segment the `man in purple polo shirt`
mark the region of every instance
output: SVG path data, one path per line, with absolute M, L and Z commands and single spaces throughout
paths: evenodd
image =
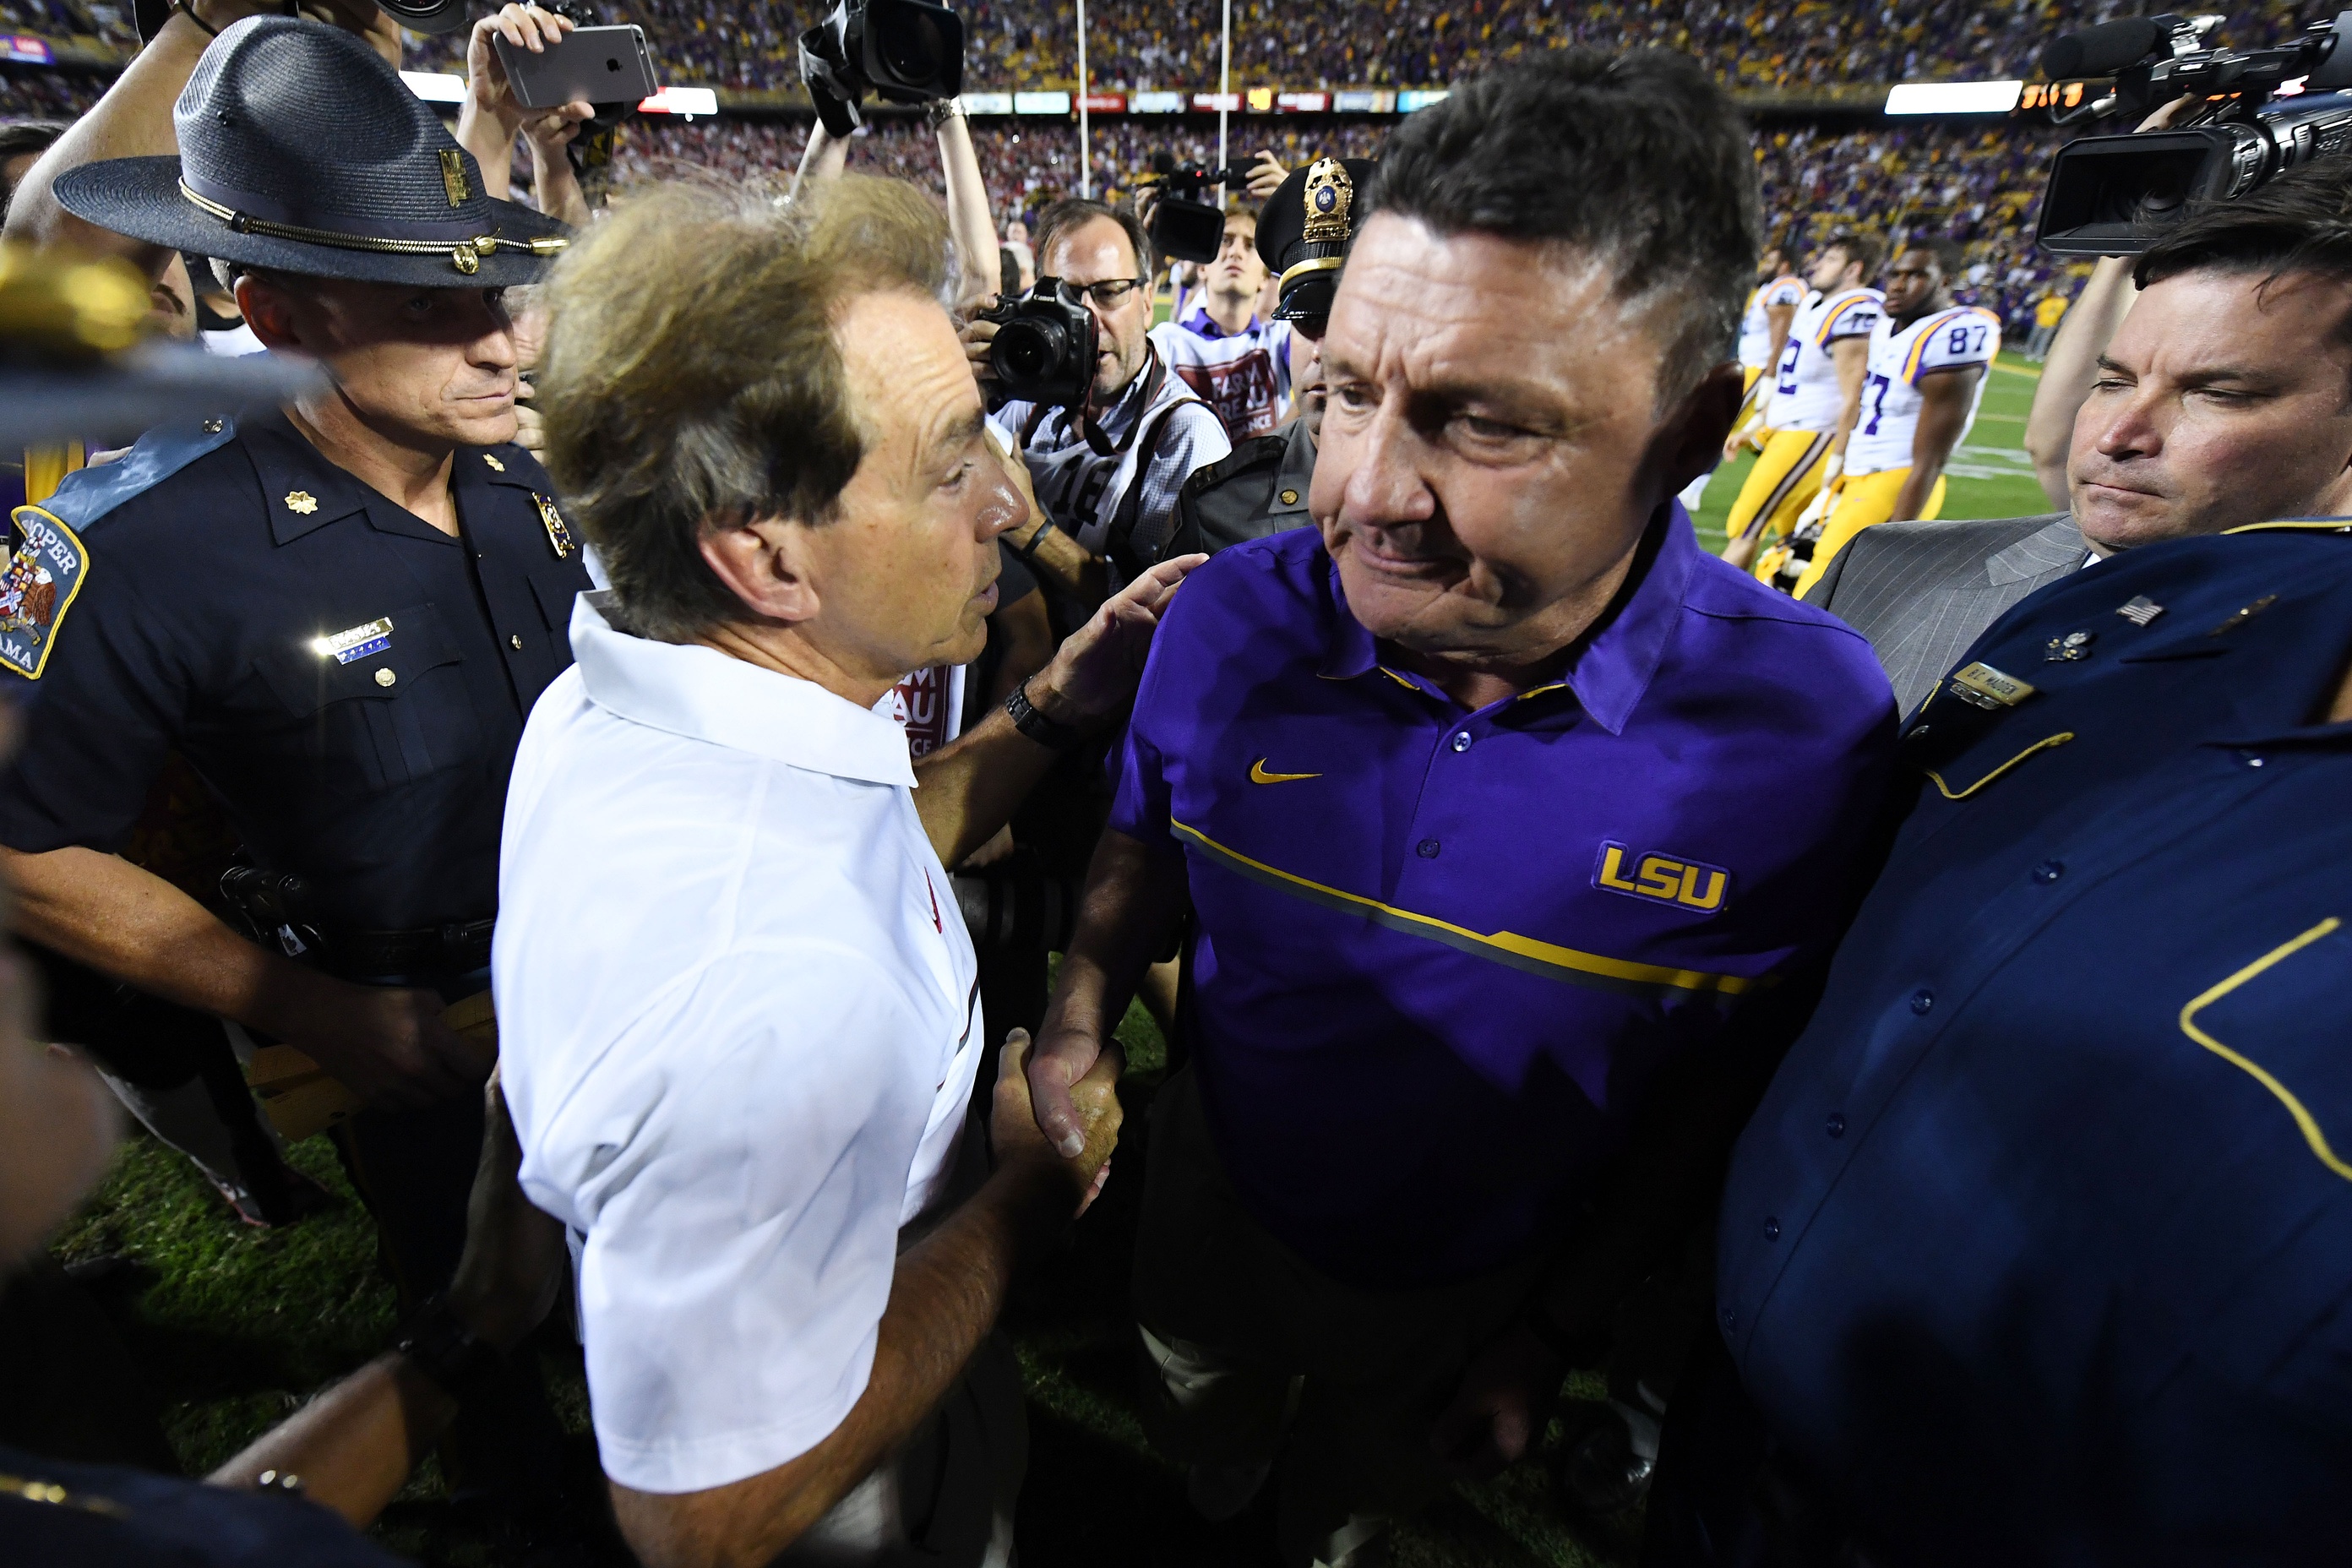
M 1833 618 L 1777 595 L 1700 550 L 1674 494 L 1715 458 L 1741 396 L 1732 344 L 1760 229 L 1747 136 L 1723 95 L 1681 56 L 1559 54 L 1475 79 L 1407 122 L 1387 147 L 1322 342 L 1330 394 L 1309 506 L 1318 526 L 1231 547 L 1195 573 L 1164 620 L 1138 698 L 1115 805 L 1031 1076 L 1043 1126 L 1066 1144 L 1065 1087 L 1098 1056 L 1139 974 L 1192 911 L 1178 1047 L 1189 1060 L 1156 1097 L 1136 1271 L 1150 1436 L 1192 1469 L 1195 1507 L 1229 1514 L 1279 1465 L 1278 1526 L 1286 1563 L 1380 1562 L 1385 1524 L 1460 1474 L 1521 1455 L 1570 1366 L 1595 1358 L 1623 1292 L 1683 1244 L 1715 1200 L 1727 1144 L 1798 1021 L 1854 895 L 1875 826 L 1895 714 L 1869 646 Z

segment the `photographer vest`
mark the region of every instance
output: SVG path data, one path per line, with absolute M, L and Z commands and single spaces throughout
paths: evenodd
M 1177 410 L 1196 404 L 1213 423 L 1215 413 L 1179 378 L 1171 374 L 1157 348 L 1150 350 L 1147 369 L 1097 424 L 1094 440 L 1083 434 L 1070 409 L 1011 404 L 997 416 L 998 424 L 1016 437 L 1041 506 L 1050 519 L 1083 548 L 1111 559 L 1118 582 L 1135 574 L 1137 552 L 1127 546 L 1149 501 L 1144 472 Z M 1160 517 L 1152 519 L 1148 531 L 1163 536 L 1171 525 L 1175 496 L 1172 483 Z

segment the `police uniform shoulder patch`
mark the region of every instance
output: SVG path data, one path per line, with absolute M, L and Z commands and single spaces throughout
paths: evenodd
M 88 552 L 73 530 L 41 507 L 27 504 L 14 511 L 5 567 L 0 569 L 0 667 L 29 679 L 39 679 L 60 626 L 89 572 Z

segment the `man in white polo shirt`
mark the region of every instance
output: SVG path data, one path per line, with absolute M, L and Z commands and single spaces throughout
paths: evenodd
M 648 1564 L 765 1563 L 785 1549 L 826 1563 L 1003 1563 L 1023 1453 L 1017 1378 L 989 1331 L 1016 1266 L 1055 1237 L 1097 1183 L 1118 1121 L 1108 1076 L 1090 1088 L 1088 1152 L 1066 1163 L 1034 1132 L 1015 1034 L 1000 1070 L 988 1153 L 963 1123 L 985 1039 L 973 954 L 944 870 L 987 839 L 1071 738 L 1115 716 L 1131 695 L 1160 606 L 1197 556 L 1139 579 L 1106 605 L 1000 713 L 912 767 L 904 733 L 878 706 L 903 672 L 975 658 L 995 595 L 997 534 L 1031 512 L 984 437 L 982 402 L 939 293 L 948 248 L 936 207 L 909 185 L 852 177 L 791 208 L 698 187 L 653 187 L 615 211 L 558 269 L 543 381 L 551 467 L 609 573 L 611 591 L 582 597 L 571 624 L 577 662 L 531 713 L 508 797 L 495 967 L 507 1089 L 525 1153 L 525 1191 L 574 1230 L 593 1424 L 623 1532 Z

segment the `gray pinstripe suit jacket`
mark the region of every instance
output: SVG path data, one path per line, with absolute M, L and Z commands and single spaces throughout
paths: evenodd
M 1854 535 L 1806 596 L 1807 603 L 1831 611 L 1866 637 L 1894 685 L 1899 712 L 1909 715 L 1968 647 L 2003 612 L 2032 593 L 2072 574 L 2084 563 L 2088 547 L 2068 513 L 2008 520 L 1887 522 Z

